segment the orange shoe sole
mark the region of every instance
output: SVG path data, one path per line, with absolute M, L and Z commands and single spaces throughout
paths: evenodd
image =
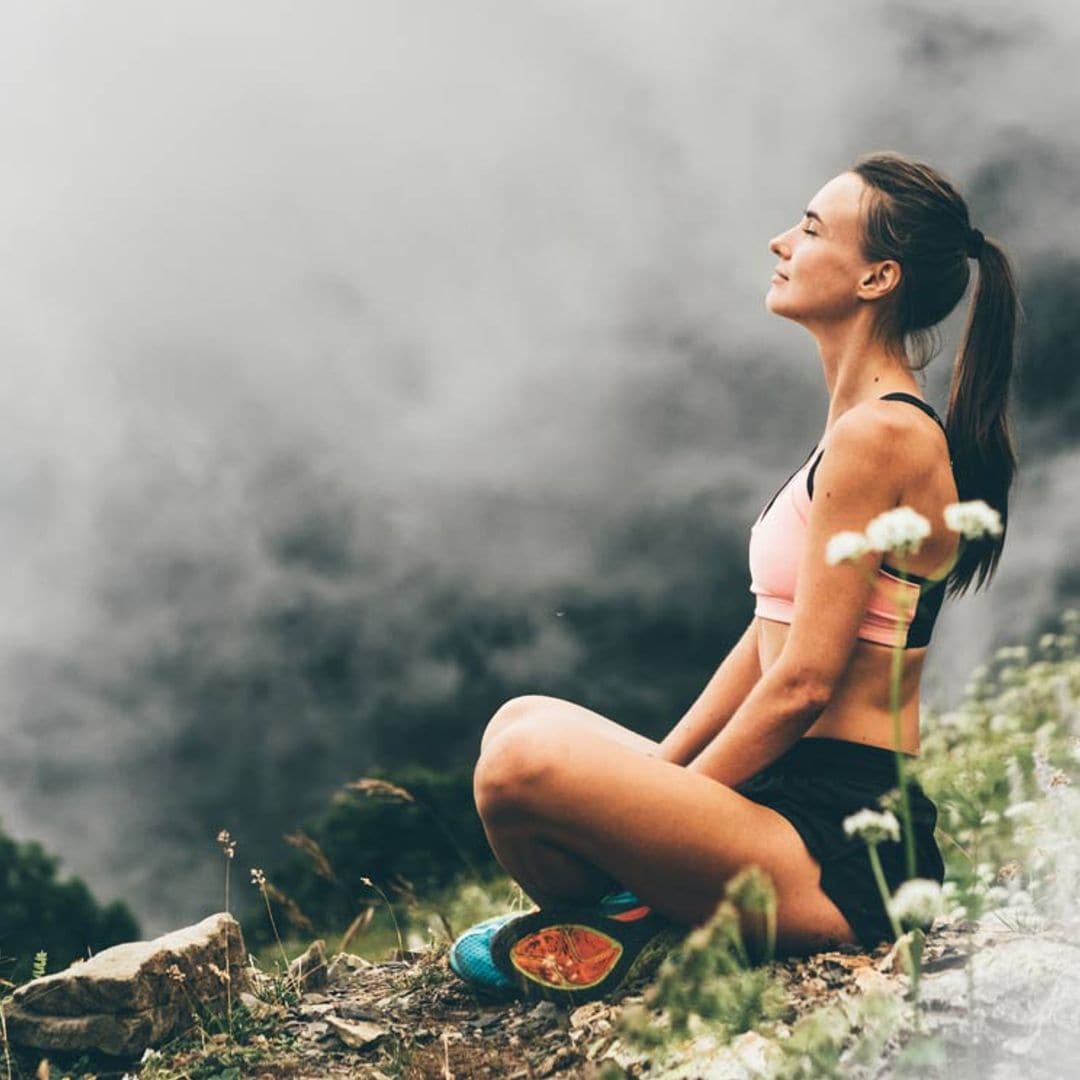
M 593 907 L 565 907 L 531 912 L 500 927 L 491 942 L 491 958 L 496 967 L 523 990 L 526 996 L 575 1003 L 601 998 L 645 972 L 653 961 L 657 962 L 687 930 L 658 915 L 648 905 L 613 915 L 605 915 Z

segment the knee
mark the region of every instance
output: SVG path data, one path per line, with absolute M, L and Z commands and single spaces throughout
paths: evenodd
M 518 696 L 508 700 L 495 711 L 484 730 L 481 741 L 481 758 L 488 751 L 495 737 L 510 727 L 518 724 L 530 716 L 535 716 L 538 710 L 550 699 L 543 695 L 531 694 Z
M 484 821 L 527 813 L 530 803 L 535 801 L 542 788 L 542 782 L 553 764 L 548 741 L 541 738 L 536 730 L 526 724 L 519 724 L 503 734 L 479 759 L 473 772 L 473 794 L 478 813 Z

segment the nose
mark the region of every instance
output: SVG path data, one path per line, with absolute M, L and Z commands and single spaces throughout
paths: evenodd
M 786 253 L 782 245 L 783 241 L 787 234 L 783 233 L 772 239 L 769 243 L 769 251 L 782 258 L 786 258 Z

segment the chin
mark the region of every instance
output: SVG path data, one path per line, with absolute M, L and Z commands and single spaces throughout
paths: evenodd
M 765 297 L 765 306 L 768 311 L 773 314 L 784 317 L 788 317 L 788 313 L 785 309 L 781 300 L 779 302 L 771 290 Z

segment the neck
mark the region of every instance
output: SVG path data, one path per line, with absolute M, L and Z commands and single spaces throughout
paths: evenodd
M 864 328 L 848 326 L 845 333 L 817 333 L 820 354 L 830 401 L 825 430 L 825 436 L 841 416 L 849 409 L 861 403 L 895 391 L 903 391 L 922 398 L 922 389 L 909 367 L 906 355 L 886 352 L 878 343 L 872 341 Z

